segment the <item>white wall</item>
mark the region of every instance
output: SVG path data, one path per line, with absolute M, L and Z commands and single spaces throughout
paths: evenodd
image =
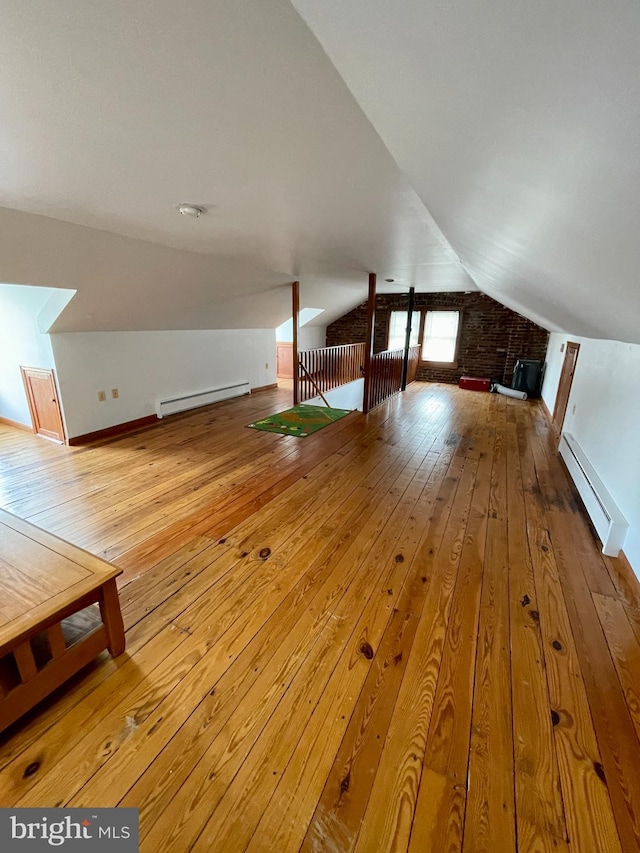
M 154 414 L 156 399 L 199 391 L 239 381 L 248 381 L 253 388 L 276 383 L 275 331 L 271 329 L 253 330 L 236 330 L 60 333 L 51 335 L 59 384 L 64 403 L 68 436 L 73 437 Z M 102 389 L 108 394 L 106 402 L 98 402 L 98 393 Z M 119 399 L 111 399 L 111 388 L 118 388 Z
M 364 379 L 362 378 L 322 393 L 332 408 L 338 408 L 362 411 L 363 407 Z M 304 402 L 313 405 L 324 406 L 325 404 L 321 397 L 317 396 Z
M 640 345 L 570 336 L 563 333 L 552 333 L 549 340 L 546 373 L 542 391 L 542 396 L 549 410 L 553 411 L 564 354 L 560 348 L 568 339 L 579 343 L 580 348 L 563 430 L 573 434 L 630 525 L 623 551 L 640 578 L 640 397 L 637 386 L 640 375 Z
M 299 337 L 298 346 L 300 351 L 326 347 L 326 326 L 304 326 L 299 331 Z
M 55 365 L 49 335 L 40 332 L 38 318 L 54 292 L 51 288 L 29 287 L 14 285 L 0 285 L 0 416 L 16 422 L 31 426 L 31 420 L 19 366 L 51 368 Z
M 320 314 L 323 313 L 323 309 L 303 308 L 300 311 L 299 338 L 298 342 L 299 350 L 306 350 L 326 347 L 326 325 L 309 326 L 308 323 Z M 283 343 L 291 343 L 293 340 L 293 320 L 290 318 L 275 329 L 276 341 Z

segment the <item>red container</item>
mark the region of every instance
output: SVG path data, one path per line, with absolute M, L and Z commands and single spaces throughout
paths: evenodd
M 459 380 L 459 387 L 463 389 L 488 392 L 490 389 L 490 379 L 478 377 L 462 376 Z

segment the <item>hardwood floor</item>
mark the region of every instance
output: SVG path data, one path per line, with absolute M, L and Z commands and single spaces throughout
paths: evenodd
M 554 449 L 553 437 L 539 404 L 419 382 L 366 417 L 354 414 L 303 441 L 242 428 L 247 422 L 290 404 L 284 391 L 271 391 L 172 418 L 133 435 L 83 448 L 58 447 L 7 427 L 0 427 L 0 505 L 124 568 L 121 593 L 129 653 L 115 660 L 106 656 L 0 738 L 0 804 L 18 806 L 138 806 L 143 851 L 430 851 L 625 851 L 640 850 L 640 602 L 637 583 L 622 561 L 603 557 Z

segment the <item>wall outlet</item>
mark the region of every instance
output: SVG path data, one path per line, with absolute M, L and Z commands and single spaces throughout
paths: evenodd
M 117 388 L 112 388 L 111 391 L 111 395 L 113 399 L 117 399 L 119 396 L 119 392 Z
M 105 391 L 98 391 L 98 401 L 102 402 L 106 401 L 106 395 Z

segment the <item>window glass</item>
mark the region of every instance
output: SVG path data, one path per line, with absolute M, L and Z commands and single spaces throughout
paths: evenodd
M 408 311 L 392 311 L 390 315 L 388 345 L 388 350 L 404 349 L 405 341 Z M 410 346 L 414 346 L 418 344 L 419 340 L 420 320 L 420 311 L 414 311 L 413 316 L 410 340 Z
M 459 311 L 427 311 L 425 321 L 424 335 L 422 351 L 422 360 L 450 363 L 455 360 L 459 320 Z

